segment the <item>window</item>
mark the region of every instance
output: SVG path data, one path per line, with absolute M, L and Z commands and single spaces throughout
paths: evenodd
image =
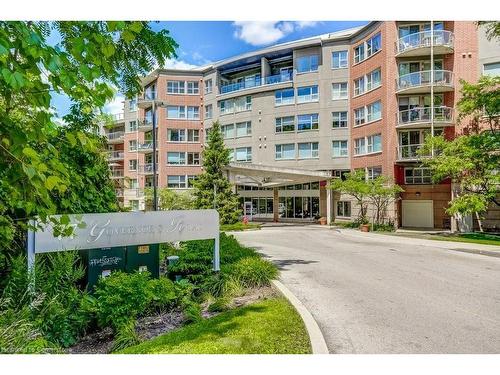
M 234 112 L 234 100 L 224 100 L 219 102 L 220 109 L 220 113 L 221 115 Z
M 220 115 L 231 113 L 240 112 L 244 111 L 251 110 L 252 106 L 252 96 L 246 96 L 244 97 L 240 97 L 235 99 L 231 99 L 225 100 L 219 102 L 220 110 Z
M 286 117 L 276 118 L 275 121 L 275 129 L 276 133 L 287 132 L 295 131 L 295 117 L 293 116 L 288 116 Z
M 364 43 L 354 49 L 354 63 L 358 63 L 363 60 L 364 60 Z
M 354 82 L 354 95 L 360 95 L 364 93 L 365 91 L 365 76 L 364 76 L 357 79 Z
M 366 41 L 366 58 L 370 57 L 381 49 L 381 35 L 379 32 L 378 34 L 374 36 Z
M 185 129 L 168 129 L 167 132 L 167 140 L 170 142 L 185 142 L 186 139 L 185 134 Z
M 380 68 L 377 69 L 369 73 L 366 77 L 366 90 L 369 91 L 374 89 L 380 86 L 381 84 L 381 72 Z
M 346 140 L 337 140 L 332 142 L 333 150 L 333 157 L 347 157 L 348 155 L 348 141 Z
M 195 106 L 188 106 L 187 109 L 187 118 L 190 119 L 199 119 L 199 107 Z
M 187 164 L 190 165 L 200 165 L 200 154 L 196 152 L 188 152 L 187 155 Z
M 195 81 L 188 81 L 187 84 L 187 94 L 193 94 L 191 95 L 199 94 L 199 82 Z
M 280 144 L 275 146 L 275 159 L 278 160 L 286 160 L 295 159 L 295 144 L 291 143 L 292 144 Z
M 318 114 L 306 114 L 302 115 L 298 115 L 297 117 L 298 119 L 298 123 L 297 127 L 298 131 L 317 130 L 319 127 Z
M 209 79 L 205 81 L 204 89 L 205 94 L 207 94 L 212 93 L 213 89 L 213 83 L 212 79 Z
M 167 177 L 167 187 L 170 188 L 186 188 L 186 176 L 184 175 L 170 175 L 168 176 Z
M 129 111 L 136 111 L 137 109 L 137 100 L 135 97 L 134 99 L 130 99 L 129 102 Z
M 138 160 L 136 159 L 132 159 L 130 160 L 129 161 L 129 171 L 135 171 L 137 170 Z
M 316 85 L 317 86 L 299 87 L 297 90 L 297 103 L 302 103 L 309 102 L 318 101 L 319 97 L 318 92 L 318 86 Z
M 188 129 L 187 132 L 188 136 L 187 138 L 187 142 L 199 142 L 199 130 L 197 129 Z
M 345 179 L 346 181 L 347 176 L 350 172 L 350 170 L 333 170 L 333 172 L 332 176 L 335 178 L 339 178 L 344 181 Z
M 332 112 L 332 127 L 335 128 L 347 128 L 348 124 L 347 123 L 347 114 L 346 110 L 341 112 Z
M 225 125 L 221 126 L 221 131 L 223 135 L 223 138 L 226 139 L 234 138 L 235 136 L 235 131 L 234 124 L 228 124 L 230 125 Z
M 381 137 L 380 133 L 375 135 L 369 136 L 367 138 L 367 151 L 365 152 L 370 153 L 379 152 L 382 150 L 381 145 Z
M 186 164 L 186 157 L 185 152 L 168 152 L 167 155 L 167 164 L 172 165 L 182 165 Z
M 135 178 L 131 179 L 129 179 L 129 187 L 132 189 L 137 189 L 139 187 L 138 180 Z
M 355 127 L 356 126 L 361 125 L 365 123 L 365 107 L 361 107 L 354 110 Z
M 405 184 L 431 184 L 432 182 L 431 172 L 429 168 L 405 168 Z
M 167 93 L 170 94 L 184 94 L 185 92 L 185 81 L 167 81 Z
M 129 140 L 129 151 L 137 151 L 137 140 Z
M 252 151 L 251 147 L 243 147 L 241 148 L 236 148 L 235 153 L 236 157 L 236 161 L 252 162 Z
M 347 68 L 348 60 L 348 51 L 346 50 L 344 51 L 336 51 L 332 53 L 332 68 L 335 69 L 343 68 Z
M 205 106 L 205 119 L 211 119 L 213 116 L 213 105 L 211 104 Z
M 299 159 L 303 159 L 318 158 L 319 156 L 319 143 L 317 142 L 308 142 L 306 143 L 298 143 L 298 155 Z
M 302 73 L 317 71 L 318 69 L 319 56 L 317 55 L 308 55 L 306 56 L 302 56 L 297 58 L 297 72 Z
M 485 64 L 483 66 L 483 75 L 485 75 L 493 77 L 500 76 L 500 62 L 495 62 L 497 63 L 493 63 Z
M 182 106 L 167 106 L 167 118 L 170 119 L 185 119 L 186 117 L 186 107 Z
M 135 120 L 131 121 L 128 122 L 127 130 L 128 132 L 132 132 L 137 131 L 138 126 L 137 125 L 137 121 Z
M 366 151 L 365 138 L 357 138 L 359 139 L 355 139 L 354 155 L 361 155 L 366 153 Z
M 279 90 L 275 92 L 275 105 L 283 105 L 294 104 L 295 101 L 294 96 L 294 89 L 292 88 L 290 89 Z
M 377 166 L 375 167 L 368 167 L 367 170 L 366 176 L 367 180 L 373 180 L 382 175 L 382 168 L 381 166 Z
M 194 187 L 193 186 L 193 182 L 199 177 L 196 175 L 188 175 L 187 178 L 187 184 L 188 188 Z
M 338 201 L 337 204 L 337 217 L 343 217 L 350 218 L 351 216 L 351 202 L 349 201 Z
M 334 100 L 343 99 L 347 99 L 348 97 L 348 86 L 347 82 L 344 82 L 340 83 L 333 83 L 332 86 L 332 99 Z
M 377 101 L 367 106 L 367 122 L 373 121 L 377 120 L 381 118 L 381 101 Z
M 242 137 L 251 135 L 251 122 L 250 121 L 246 122 L 236 123 L 236 137 Z

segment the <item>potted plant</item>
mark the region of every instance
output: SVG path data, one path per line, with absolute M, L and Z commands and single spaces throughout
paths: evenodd
M 327 223 L 327 218 L 325 217 L 320 217 L 319 220 L 319 224 L 322 225 L 326 225 Z

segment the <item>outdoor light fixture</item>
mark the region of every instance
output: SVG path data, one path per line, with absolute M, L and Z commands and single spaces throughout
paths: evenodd
M 420 192 L 416 192 L 415 194 L 418 198 L 419 196 L 420 198 L 421 194 Z

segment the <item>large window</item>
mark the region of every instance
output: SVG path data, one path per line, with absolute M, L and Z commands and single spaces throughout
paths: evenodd
M 221 131 L 224 139 L 230 139 L 235 137 L 235 129 L 234 124 L 229 124 L 227 125 L 222 125 L 221 127 Z
M 243 147 L 239 148 L 236 148 L 235 153 L 236 157 L 236 161 L 241 162 L 251 162 L 252 160 L 252 148 L 250 147 Z
M 245 96 L 234 99 L 224 100 L 219 102 L 220 112 L 221 115 L 231 113 L 236 113 L 244 111 L 251 110 L 252 106 L 252 96 Z
M 382 150 L 381 143 L 381 134 L 376 134 L 367 137 L 367 153 L 370 153 L 379 152 Z
M 317 142 L 307 142 L 305 143 L 298 143 L 298 155 L 299 159 L 305 159 L 318 158 L 319 156 L 319 143 Z
M 379 33 L 362 43 L 354 49 L 354 63 L 358 63 L 368 58 L 380 50 L 381 50 L 381 34 Z
M 318 87 L 316 84 L 315 86 L 299 87 L 297 90 L 297 102 L 300 103 L 318 101 L 319 97 L 318 92 Z
M 187 155 L 187 165 L 200 165 L 200 154 L 197 152 L 188 152 Z
M 199 130 L 197 129 L 188 129 L 187 132 L 188 136 L 187 141 L 190 142 L 199 142 Z
M 354 151 L 354 155 L 361 155 L 366 153 L 366 149 L 365 138 L 357 138 L 359 139 L 355 139 L 354 144 L 355 144 Z
M 500 62 L 496 62 L 494 63 L 484 64 L 483 67 L 483 75 L 485 75 L 493 77 L 500 76 Z
M 347 119 L 348 114 L 345 110 L 340 112 L 332 112 L 332 126 L 334 129 L 337 128 L 347 128 L 348 124 Z
M 184 142 L 186 141 L 185 130 L 186 129 L 167 129 L 167 140 L 170 142 Z
M 365 123 L 365 107 L 361 107 L 354 110 L 354 125 L 356 126 L 361 125 Z
M 138 129 L 138 125 L 136 120 L 133 120 L 128 122 L 127 131 L 129 132 L 133 132 L 137 130 Z
M 348 97 L 348 86 L 347 82 L 344 82 L 340 83 L 333 83 L 332 86 L 332 99 L 334 100 L 343 99 L 347 99 Z
M 137 151 L 137 140 L 129 140 L 129 151 Z
M 186 107 L 184 106 L 167 106 L 167 118 L 170 119 L 185 119 L 186 117 Z
M 283 105 L 294 104 L 295 102 L 294 94 L 294 90 L 295 89 L 291 88 L 290 89 L 278 90 L 275 93 L 275 105 Z
M 167 177 L 167 187 L 170 188 L 186 188 L 186 176 L 184 175 L 170 175 L 168 176 Z
M 377 166 L 375 167 L 368 167 L 366 171 L 366 178 L 369 180 L 373 180 L 382 175 L 382 168 L 381 166 Z
M 365 91 L 365 76 L 363 76 L 355 80 L 354 81 L 354 94 L 355 96 L 363 94 Z
M 338 201 L 337 204 L 337 217 L 341 217 L 350 218 L 351 216 L 351 202 L 349 201 Z
M 129 165 L 128 167 L 129 171 L 137 171 L 138 161 L 137 159 L 130 159 L 129 161 Z
M 186 85 L 187 87 L 187 94 L 193 94 L 191 95 L 199 94 L 199 82 L 197 81 L 188 81 Z
M 317 130 L 319 127 L 318 114 L 306 114 L 302 115 L 298 115 L 297 117 L 298 119 L 298 123 L 297 127 L 298 131 Z
M 368 91 L 375 89 L 381 85 L 381 72 L 380 67 L 371 72 L 366 75 L 354 80 L 354 95 L 360 95 Z
M 429 168 L 405 168 L 405 184 L 430 184 L 432 183 L 431 172 Z
M 135 97 L 134 99 L 130 99 L 129 102 L 129 111 L 137 111 L 137 100 Z
M 291 143 L 292 144 L 280 144 L 275 146 L 275 159 L 278 160 L 286 160 L 295 159 L 295 144 Z
M 348 141 L 346 140 L 335 140 L 332 142 L 333 150 L 333 157 L 347 157 L 348 155 Z
M 303 73 L 317 71 L 318 69 L 319 56 L 315 54 L 314 55 L 310 55 L 298 57 L 297 60 L 297 72 L 299 73 Z
M 184 94 L 185 92 L 185 81 L 167 81 L 167 93 L 170 94 Z
M 381 118 L 381 101 L 377 101 L 367 106 L 367 122 L 373 121 L 377 120 Z
M 355 48 L 354 51 L 354 62 L 357 63 L 365 59 L 364 51 L 364 43 Z
M 251 122 L 249 121 L 246 122 L 236 123 L 236 137 L 241 137 L 250 136 L 251 134 Z
M 346 50 L 344 51 L 336 51 L 332 53 L 332 67 L 333 69 L 346 68 L 348 67 L 348 51 Z
M 275 118 L 275 129 L 276 133 L 289 132 L 295 131 L 295 117 L 293 116 L 289 116 L 285 117 Z
M 198 119 L 200 118 L 199 113 L 199 107 L 197 106 L 188 106 L 187 109 L 187 118 L 190 119 Z
M 211 119 L 213 116 L 213 105 L 211 104 L 209 105 L 205 105 L 205 119 Z
M 205 94 L 207 94 L 212 93 L 213 89 L 213 83 L 212 79 L 209 79 L 205 81 L 204 90 L 205 88 Z
M 186 163 L 186 157 L 185 152 L 168 152 L 167 155 L 167 164 L 172 165 L 185 165 Z

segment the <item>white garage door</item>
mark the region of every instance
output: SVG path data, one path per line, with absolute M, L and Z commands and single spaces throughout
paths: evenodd
M 433 200 L 402 200 L 402 227 L 429 228 L 434 228 L 433 217 Z

